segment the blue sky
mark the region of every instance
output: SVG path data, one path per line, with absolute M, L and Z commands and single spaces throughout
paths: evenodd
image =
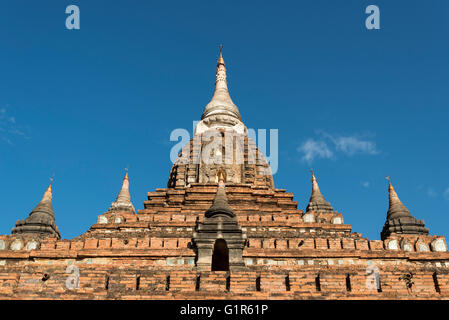
M 422 1 L 236 1 L 29 1 L 0 1 L 0 176 L 1 182 L 0 234 L 9 234 L 17 219 L 25 218 L 42 197 L 51 176 L 55 175 L 53 204 L 62 238 L 72 238 L 88 230 L 98 215 L 106 211 L 118 193 L 125 167 L 129 166 L 132 198 L 136 209 L 142 209 L 147 192 L 166 185 L 171 165 L 169 157 L 170 149 L 175 143 L 169 141 L 170 132 L 177 127 L 191 130 L 193 120 L 198 120 L 212 94 L 219 43 L 223 44 L 231 95 L 247 127 L 258 129 L 279 129 L 279 169 L 274 178 L 276 186 L 294 193 L 300 209 L 305 209 L 311 190 L 309 168 L 314 167 L 323 195 L 355 230 L 372 239 L 379 239 L 388 206 L 386 175 L 390 175 L 401 200 L 418 219 L 424 219 L 432 234 L 447 235 L 449 220 L 448 122 L 449 118 L 449 4 L 446 0 Z M 81 30 L 67 30 L 65 7 L 71 4 L 79 5 L 81 13 Z M 365 9 L 370 3 L 380 7 L 380 30 L 367 30 Z

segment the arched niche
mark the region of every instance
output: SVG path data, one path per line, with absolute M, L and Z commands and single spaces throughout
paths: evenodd
M 226 241 L 223 239 L 217 239 L 215 242 L 213 251 L 211 271 L 229 271 L 229 250 Z

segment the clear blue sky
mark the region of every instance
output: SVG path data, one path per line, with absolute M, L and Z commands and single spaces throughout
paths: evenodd
M 62 238 L 72 238 L 88 230 L 99 214 L 105 212 L 117 195 L 126 166 L 130 167 L 131 193 L 135 209 L 142 209 L 147 192 L 166 185 L 170 169 L 169 152 L 174 143 L 169 141 L 170 132 L 177 127 L 191 130 L 193 120 L 198 120 L 212 94 L 219 43 L 223 43 L 231 95 L 248 128 L 279 129 L 279 169 L 274 177 L 276 186 L 294 193 L 300 209 L 305 209 L 311 190 L 309 168 L 314 167 L 323 195 L 355 230 L 372 239 L 379 239 L 388 206 L 386 175 L 390 175 L 401 200 L 418 219 L 424 219 L 432 234 L 446 235 L 449 224 L 449 125 L 449 2 L 445 0 L 423 1 L 350 1 L 346 0 L 318 1 L 41 1 L 15 0 L 0 2 L 0 177 L 1 181 L 0 234 L 9 234 L 17 219 L 25 218 L 42 197 L 51 176 L 55 174 L 53 205 Z M 366 30 L 365 25 L 365 7 L 371 4 L 379 5 L 381 30 Z M 79 5 L 81 13 L 81 30 L 67 30 L 65 8 L 71 4 Z

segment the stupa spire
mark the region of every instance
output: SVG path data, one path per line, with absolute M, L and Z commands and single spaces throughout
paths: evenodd
M 334 211 L 332 207 L 329 202 L 326 201 L 319 188 L 317 180 L 312 169 L 310 171 L 312 175 L 312 192 L 308 205 L 306 209 L 306 212 L 310 211 L 319 212 L 328 212 L 333 213 Z
M 426 228 L 423 220 L 418 220 L 414 217 L 411 214 L 407 207 L 402 203 L 397 194 L 393 186 L 389 177 L 387 177 L 388 182 L 389 204 L 389 208 L 387 214 L 387 218 L 385 224 L 381 233 L 381 239 L 387 238 L 390 234 L 394 233 L 403 234 L 420 234 L 427 235 L 430 231 Z
M 246 267 L 243 258 L 243 251 L 246 241 L 246 234 L 243 234 L 242 228 L 239 224 L 235 213 L 229 206 L 225 190 L 226 172 L 220 167 L 217 173 L 218 187 L 212 206 L 205 212 L 205 217 L 203 222 L 198 222 L 192 237 L 192 241 L 197 253 L 197 258 L 196 265 L 199 270 L 225 271 L 241 270 Z M 224 259 L 216 252 L 217 245 L 224 245 L 226 248 L 228 258 Z
M 229 94 L 227 82 L 227 77 L 225 63 L 222 53 L 223 46 L 220 44 L 220 51 L 217 63 L 216 73 L 215 88 L 213 96 L 211 100 L 205 108 L 201 119 L 203 120 L 208 119 L 219 124 L 224 124 L 235 125 L 236 121 L 234 120 L 241 120 L 241 117 L 237 107 L 233 102 Z
M 52 197 L 52 190 L 53 178 L 49 179 L 51 180 L 50 184 L 44 194 L 42 198 L 41 202 L 46 201 L 50 201 L 51 203 Z
M 111 212 L 116 212 L 120 211 L 131 212 L 135 213 L 135 210 L 133 205 L 132 204 L 130 195 L 129 190 L 129 179 L 128 170 L 126 167 L 126 172 L 124 177 L 123 180 L 121 189 L 116 199 L 111 205 L 111 206 L 108 211 Z
M 321 193 L 318 185 L 317 180 L 312 169 L 310 171 L 312 175 L 312 195 L 314 194 L 318 194 L 318 192 L 321 196 Z
M 387 213 L 388 218 L 392 218 L 405 217 L 405 216 L 410 217 L 412 216 L 407 207 L 402 203 L 397 194 L 393 186 L 389 177 L 387 177 L 388 182 L 389 202 L 389 209 Z
M 60 239 L 60 233 L 56 225 L 55 220 L 55 216 L 52 204 L 52 189 L 53 179 L 51 179 L 51 183 L 46 190 L 41 200 L 25 220 L 18 220 L 16 223 L 16 227 L 12 229 L 12 234 L 30 235 L 45 236 L 54 236 Z
M 234 212 L 229 206 L 226 194 L 225 183 L 225 176 L 223 172 L 219 169 L 218 176 L 218 188 L 212 205 L 205 213 L 206 217 L 209 217 L 217 215 L 224 214 L 234 218 L 235 214 Z

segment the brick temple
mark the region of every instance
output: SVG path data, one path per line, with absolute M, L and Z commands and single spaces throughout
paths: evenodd
M 308 204 L 297 204 L 292 193 L 276 188 L 268 161 L 249 137 L 238 109 L 228 93 L 225 63 L 220 51 L 216 72 L 215 90 L 196 127 L 194 138 L 183 148 L 169 173 L 167 187 L 150 191 L 142 209 L 136 211 L 129 195 L 130 179 L 127 171 L 119 194 L 108 210 L 100 215 L 87 232 L 73 239 L 62 239 L 55 220 L 59 215 L 52 208 L 52 184 L 46 190 L 42 199 L 25 220 L 18 220 L 10 235 L 0 235 L 0 299 L 445 299 L 449 298 L 449 257 L 445 237 L 430 234 L 423 221 L 416 219 L 404 205 L 389 181 L 388 187 L 389 207 L 380 240 L 370 240 L 355 232 L 344 221 L 342 213 L 336 212 L 320 190 L 315 174 L 311 171 L 311 196 Z M 206 136 L 223 143 L 219 151 L 208 149 Z M 224 141 L 231 135 L 242 143 L 228 144 Z M 240 157 L 231 157 L 239 152 Z

